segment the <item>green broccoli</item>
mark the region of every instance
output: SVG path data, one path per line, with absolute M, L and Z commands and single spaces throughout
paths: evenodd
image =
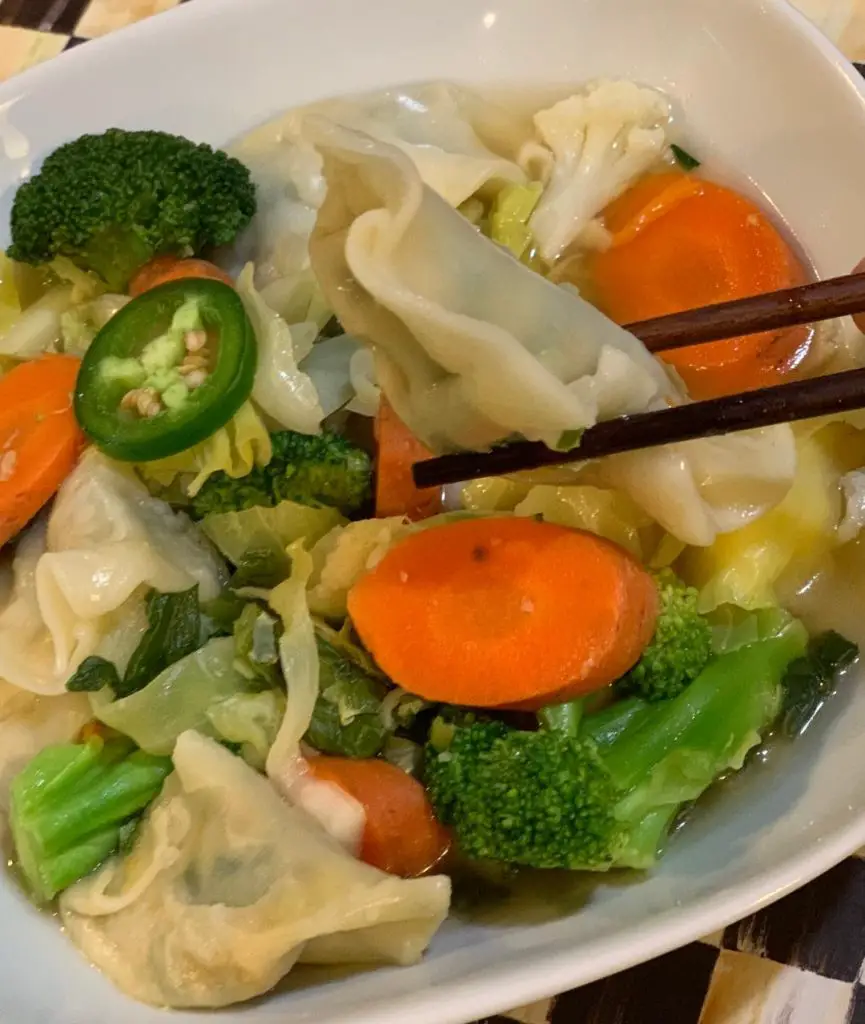
M 255 189 L 246 166 L 219 150 L 159 131 L 128 131 L 114 128 L 99 135 L 84 135 L 60 147 L 47 157 L 38 173 L 18 189 L 12 206 L 10 258 L 36 266 L 63 255 L 80 268 L 98 273 L 113 291 L 122 291 L 135 271 L 157 253 L 197 254 L 210 247 L 228 244 L 250 220 L 256 209 Z
M 256 467 L 244 477 L 233 479 L 223 472 L 212 474 L 192 500 L 192 513 L 200 518 L 210 513 L 240 511 L 255 506 L 273 507 L 285 499 L 311 506 L 329 506 L 349 515 L 359 511 L 369 500 L 371 493 L 371 462 L 367 454 L 336 434 L 306 435 L 285 429 L 271 435 L 273 454 L 270 462 L 264 467 Z
M 424 780 L 438 819 L 454 829 L 459 847 L 468 857 L 534 867 L 604 870 L 614 867 L 648 868 L 656 859 L 681 806 L 694 800 L 723 772 L 740 768 L 746 755 L 776 720 L 782 705 L 782 678 L 789 663 L 803 652 L 807 636 L 799 623 L 793 623 L 786 633 L 715 658 L 679 697 L 656 703 L 633 699 L 581 719 L 567 707 L 541 714 L 541 730 L 528 733 L 491 720 L 432 728 L 426 752 Z
M 621 695 L 635 695 L 651 701 L 674 698 L 702 671 L 712 655 L 712 639 L 710 623 L 697 611 L 698 592 L 694 588 L 686 586 L 671 570 L 663 570 L 655 575 L 659 596 L 659 614 L 653 638 L 634 667 L 616 683 L 616 691 Z
M 124 737 L 107 741 L 95 737 L 82 744 L 52 745 L 41 750 L 11 782 L 10 821 L 18 866 L 36 902 L 44 903 L 95 869 L 118 848 L 127 827 L 155 797 L 172 768 L 171 759 L 143 753 Z

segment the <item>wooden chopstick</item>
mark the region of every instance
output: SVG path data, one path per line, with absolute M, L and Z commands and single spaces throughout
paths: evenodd
M 567 452 L 556 451 L 539 442 L 521 442 L 505 445 L 485 453 L 471 452 L 452 454 L 415 463 L 412 468 L 414 482 L 420 489 L 590 459 L 677 442 L 713 436 L 852 410 L 865 407 L 865 367 L 839 373 L 661 410 L 621 417 L 598 423 L 585 431 L 577 448 Z
M 865 368 L 646 413 L 621 417 L 596 424 L 584 432 L 578 447 L 567 452 L 553 450 L 539 442 L 516 442 L 485 452 L 455 453 L 413 464 L 412 473 L 416 486 L 424 488 L 586 460 L 656 446 L 788 422 L 865 407 Z M 662 351 L 764 331 L 801 325 L 865 311 L 865 274 L 853 274 L 626 325 L 652 351 Z
M 661 351 L 758 332 L 796 326 L 865 311 L 865 274 L 850 274 L 805 285 L 629 324 L 625 327 L 643 342 L 650 351 Z

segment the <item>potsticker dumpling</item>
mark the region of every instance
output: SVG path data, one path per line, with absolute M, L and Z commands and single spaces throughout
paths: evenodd
M 528 269 L 484 237 L 422 181 L 415 167 L 400 150 L 324 119 L 307 118 L 307 134 L 323 155 L 327 194 L 309 245 L 313 268 L 328 300 L 346 330 L 374 345 L 378 380 L 398 414 L 433 450 L 486 447 L 515 434 L 557 446 L 564 435 L 584 428 L 603 418 L 656 406 L 677 393 L 663 369 L 638 341 L 581 298 L 574 289 L 555 285 Z
M 141 599 L 147 586 L 165 592 L 183 591 L 197 584 L 202 601 L 219 594 L 224 567 L 216 554 L 188 519 L 148 493 L 131 471 L 93 450 L 86 452 L 59 491 L 46 525 L 44 518 L 31 527 L 19 543 L 13 568 L 15 579 L 14 590 L 0 613 L 0 679 L 39 694 L 63 694 L 68 678 L 84 658 L 96 652 L 110 659 L 122 670 L 146 625 Z
M 404 880 L 354 860 L 304 812 L 283 801 L 269 782 L 226 749 L 192 731 L 180 736 L 174 752 L 175 771 L 150 811 L 134 850 L 126 859 L 111 861 L 95 875 L 68 889 L 59 900 L 63 923 L 72 941 L 128 995 L 151 1004 L 178 1007 L 219 1007 L 267 993 L 300 958 L 309 962 L 383 962 L 407 964 L 418 959 L 448 912 L 451 885 L 444 875 Z

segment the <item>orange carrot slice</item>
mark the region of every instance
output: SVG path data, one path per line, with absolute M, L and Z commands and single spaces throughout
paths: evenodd
M 414 485 L 411 469 L 413 463 L 431 457 L 431 452 L 413 435 L 394 411 L 386 399 L 382 396 L 375 424 L 375 435 L 377 443 L 376 514 L 380 517 L 404 515 L 413 520 L 422 519 L 442 511 L 442 495 L 440 490 L 431 489 L 419 490 Z
M 9 540 L 34 516 L 53 495 L 74 466 L 85 440 L 73 413 L 72 398 L 80 361 L 74 357 L 63 355 L 49 355 L 19 365 L 0 378 L 0 545 Z
M 620 677 L 635 663 L 652 636 L 657 615 L 657 589 L 652 579 L 624 549 L 595 535 L 522 517 L 463 520 L 415 533 L 395 546 L 349 593 L 348 610 L 361 639 L 385 673 L 405 689 L 430 700 L 465 705 L 538 707 L 597 689 Z
M 333 783 L 360 802 L 367 815 L 361 844 L 360 859 L 386 872 L 407 877 L 416 877 L 429 871 L 445 856 L 450 845 L 449 834 L 437 821 L 421 784 L 396 766 L 381 760 L 362 760 L 317 755 L 308 760 L 308 768 L 315 778 Z
M 193 258 L 183 259 L 170 255 L 162 255 L 156 257 L 139 269 L 132 279 L 129 286 L 129 293 L 133 298 L 169 281 L 191 278 L 218 280 L 233 287 L 234 282 L 228 274 L 214 264 L 206 260 Z
M 804 281 L 804 271 L 792 250 L 761 209 L 750 200 L 725 187 L 689 175 L 670 173 L 645 178 L 606 209 L 604 222 L 613 235 L 613 246 L 593 258 L 590 270 L 593 292 L 601 308 L 618 323 L 627 323 L 792 286 Z M 766 332 L 664 353 L 661 357 L 677 368 L 693 396 L 699 398 L 777 384 L 803 358 L 810 335 L 806 327 L 778 332 Z

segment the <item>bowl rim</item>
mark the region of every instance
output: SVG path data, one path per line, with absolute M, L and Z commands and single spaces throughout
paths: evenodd
M 485 972 L 483 986 L 473 977 L 455 981 L 440 989 L 429 987 L 423 998 L 423 1019 L 438 1024 L 462 1024 L 502 1010 L 502 991 L 509 1006 L 524 1005 L 586 985 L 657 957 L 721 929 L 777 901 L 837 865 L 865 845 L 865 814 L 808 845 L 801 853 L 749 879 L 682 906 L 674 905 L 648 920 L 643 928 L 631 928 L 627 945 L 616 935 L 600 940 L 589 958 L 576 962 L 567 945 L 518 973 L 505 966 Z M 136 41 L 169 32 L 177 21 L 218 20 L 222 12 L 236 7 L 238 0 L 198 0 L 194 3 L 179 2 L 177 6 L 89 41 L 15 75 L 0 85 L 0 118 L 4 107 L 22 95 L 37 91 L 66 69 L 110 48 L 121 49 L 136 45 Z M 767 17 L 784 21 L 828 62 L 865 103 L 865 80 L 854 65 L 790 0 L 734 0 Z M 376 1007 L 376 1024 L 404 1024 L 407 1012 L 418 1011 L 415 995 L 399 994 L 385 1007 Z M 251 18 L 253 7 L 273 0 L 244 0 Z M 344 1019 L 356 1022 L 362 1018 L 350 1014 Z M 308 0 L 290 0 L 300 7 Z

